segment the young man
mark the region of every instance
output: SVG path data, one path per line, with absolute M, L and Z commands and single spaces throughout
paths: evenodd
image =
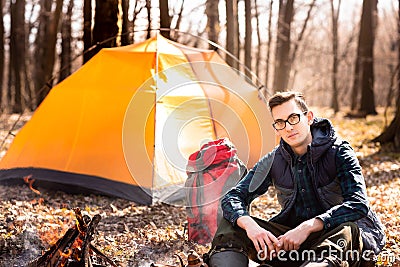
M 353 150 L 348 143 L 338 138 L 330 122 L 326 119 L 315 118 L 313 112 L 309 110 L 301 94 L 296 92 L 280 92 L 269 98 L 268 104 L 274 121 L 273 126 L 281 141 L 273 151 L 262 158 L 237 185 L 224 196 L 221 203 L 225 218 L 220 223 L 209 253 L 209 265 L 223 267 L 248 266 L 249 258 L 257 262 L 275 266 L 358 266 L 363 259 L 366 263 L 382 249 L 385 243 L 385 236 L 383 227 L 376 215 L 369 207 L 364 179 L 359 163 Z M 276 188 L 278 200 L 282 208 L 280 213 L 268 221 L 249 216 L 249 205 L 257 197 L 265 193 L 271 184 Z

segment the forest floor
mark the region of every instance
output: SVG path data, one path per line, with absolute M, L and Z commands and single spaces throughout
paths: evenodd
M 186 215 L 184 208 L 159 203 L 149 206 L 141 206 L 125 200 L 95 195 L 72 195 L 61 192 L 53 192 L 38 188 L 40 194 L 31 190 L 27 185 L 19 186 L 0 186 L 0 267 L 25 266 L 30 260 L 35 259 L 70 228 L 76 223 L 73 208 L 80 207 L 83 213 L 93 217 L 96 213 L 102 216 L 92 243 L 120 266 L 148 266 L 154 262 L 159 263 L 176 264 L 175 254 L 181 255 L 185 260 L 187 252 L 192 249 L 201 254 L 209 250 L 209 245 L 204 246 L 188 241 L 185 229 Z M 393 266 L 400 266 L 400 203 L 399 199 L 400 185 L 400 154 L 382 152 L 378 144 L 368 142 L 382 131 L 385 121 L 382 111 L 378 116 L 369 116 L 365 119 L 346 119 L 343 113 L 333 115 L 330 110 L 319 109 L 316 115 L 331 118 L 339 135 L 350 141 L 355 150 L 363 168 L 370 203 L 386 227 L 387 241 L 381 261 L 397 259 Z M 279 208 L 273 190 L 253 202 L 251 211 L 253 215 L 265 218 L 269 218 L 278 212 Z M 18 116 L 0 117 L 0 143 Z M 20 127 L 30 116 L 25 116 L 17 126 Z M 381 266 L 390 266 L 389 262 L 381 263 Z M 3 150 L 7 147 L 11 140 L 7 140 Z M 0 151 L 1 158 L 5 151 Z

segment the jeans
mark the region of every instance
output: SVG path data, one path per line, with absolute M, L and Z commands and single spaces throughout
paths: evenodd
M 336 262 L 331 266 L 342 266 L 337 264 L 337 262 L 347 262 L 349 266 L 358 266 L 362 256 L 362 243 L 358 226 L 352 222 L 346 222 L 333 229 L 316 232 L 311 234 L 301 245 L 299 250 L 287 251 L 280 251 L 274 259 L 268 260 L 263 254 L 258 254 L 252 242 L 247 236 L 246 232 L 241 228 L 237 226 L 232 226 L 232 224 L 223 218 L 219 224 L 217 231 L 213 239 L 211 248 L 207 255 L 211 258 L 213 254 L 223 251 L 233 251 L 242 253 L 250 259 L 261 264 L 267 264 L 273 266 L 299 266 L 305 262 L 327 259 Z M 253 217 L 253 218 L 260 226 L 274 234 L 277 237 L 291 229 L 286 226 L 271 222 L 266 221 Z

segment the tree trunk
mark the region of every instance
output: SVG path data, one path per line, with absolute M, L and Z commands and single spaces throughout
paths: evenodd
M 121 45 L 124 46 L 128 45 L 132 43 L 132 39 L 131 28 L 130 22 L 128 17 L 129 7 L 129 1 L 127 0 L 121 0 L 122 18 L 122 30 L 121 41 Z
M 375 37 L 375 33 L 377 18 L 377 0 L 364 0 L 363 2 L 362 13 L 360 23 L 360 29 L 358 42 L 357 55 L 355 66 L 354 80 L 353 83 L 353 90 L 351 98 L 351 105 L 352 113 L 357 115 L 357 116 L 376 115 L 377 113 L 375 109 L 374 84 L 374 66 L 373 68 L 374 59 L 373 54 Z M 361 104 L 357 105 L 359 98 Z
M 44 97 L 43 97 L 50 88 L 45 89 L 44 87 L 47 86 L 45 76 L 45 50 L 46 44 L 48 40 L 47 38 L 48 28 L 50 25 L 51 8 L 52 0 L 44 0 L 40 2 L 40 12 L 38 22 L 38 30 L 35 42 L 35 52 L 34 54 L 36 67 L 34 69 L 34 86 L 36 102 L 36 107 L 40 104 Z
M 0 112 L 4 111 L 6 107 L 3 107 L 3 91 L 5 87 L 4 85 L 3 87 L 4 77 L 4 66 L 5 68 L 4 62 L 5 58 L 4 43 L 4 23 L 3 19 L 4 15 L 3 14 L 4 0 L 0 0 L 0 89 Z
M 239 61 L 235 61 L 235 68 L 239 70 L 241 66 L 239 63 L 244 61 L 240 58 L 242 57 L 241 50 L 241 41 L 239 27 L 239 21 L 238 6 L 238 2 L 241 0 L 236 0 L 234 1 L 235 7 L 235 13 L 233 14 L 234 18 L 235 27 L 236 31 L 234 35 L 235 35 L 237 40 L 235 41 L 237 42 L 235 54 L 234 54 L 238 60 Z
M 390 150 L 396 152 L 400 152 L 400 107 L 398 104 L 397 106 L 395 116 L 388 128 L 385 129 L 379 136 L 372 140 L 374 142 L 378 142 L 384 145 L 390 144 L 386 150 Z
M 332 90 L 331 107 L 336 114 L 339 110 L 338 93 L 337 78 L 339 61 L 338 48 L 338 22 L 340 10 L 341 2 L 341 0 L 338 1 L 338 5 L 336 11 L 334 5 L 334 0 L 330 0 L 331 9 L 332 31 L 332 53 L 333 57 L 332 70 Z
M 288 83 L 290 71 L 289 67 L 290 65 L 290 60 L 289 56 L 290 52 L 291 36 L 291 25 L 293 18 L 294 11 L 293 7 L 294 3 L 294 0 L 279 0 L 279 13 L 277 34 L 275 62 L 274 83 L 274 91 L 282 91 L 287 90 Z
M 16 22 L 17 12 L 16 4 L 11 1 L 10 4 L 10 18 L 11 22 L 10 29 L 10 36 L 9 55 L 8 88 L 8 103 L 11 108 L 11 112 L 14 113 L 16 108 L 16 99 L 20 93 L 20 89 L 16 82 L 16 73 L 15 71 L 17 67 L 17 51 L 16 40 L 17 26 Z
M 219 31 L 219 12 L 218 7 L 219 1 L 213 0 L 207 0 L 206 3 L 207 26 L 208 39 L 214 43 L 218 43 Z M 210 44 L 209 47 L 210 49 L 214 49 L 214 46 Z
M 377 0 L 364 0 L 363 5 L 362 20 L 361 24 L 360 37 L 360 41 L 362 55 L 361 68 L 361 100 L 359 112 L 360 113 L 368 115 L 376 115 L 374 89 L 374 58 L 373 54 L 376 28 L 377 17 Z
M 103 48 L 108 48 L 116 46 L 116 37 L 118 33 L 118 0 L 96 0 L 95 16 L 94 20 L 93 35 L 93 43 L 98 44 L 94 50 L 95 55 Z
M 267 46 L 266 65 L 265 84 L 265 86 L 264 95 L 267 96 L 267 89 L 269 88 L 270 62 L 271 49 L 272 39 L 272 20 L 273 2 L 275 1 L 271 0 L 270 0 L 268 22 L 268 37 Z
M 398 59 L 397 65 L 399 66 L 397 69 L 397 91 L 398 89 L 396 105 L 397 107 L 397 114 L 399 118 L 400 116 L 400 75 L 400 0 L 398 0 L 398 14 L 397 19 L 398 17 L 397 26 L 398 26 L 397 31 L 397 42 L 399 45 L 397 46 L 398 50 L 397 61 Z M 396 133 L 400 134 L 399 131 Z
M 72 12 L 74 4 L 74 0 L 70 0 L 68 6 L 67 11 L 63 18 L 61 29 L 61 35 L 62 40 L 61 45 L 62 50 L 60 56 L 60 70 L 59 83 L 66 78 L 71 74 L 71 66 L 72 60 L 71 56 L 72 54 L 71 45 L 72 31 L 71 27 L 72 17 Z
M 23 78 L 25 85 L 25 91 L 24 89 L 25 97 L 24 97 L 26 108 L 32 111 L 36 108 L 36 103 L 34 95 L 32 88 L 34 88 L 33 84 L 32 73 L 32 55 L 31 50 L 28 48 L 31 47 L 31 42 L 28 37 L 32 34 L 33 24 L 34 9 L 39 5 L 36 3 L 31 6 L 31 10 L 29 10 L 30 16 L 29 18 L 25 18 L 25 37 L 24 41 L 25 41 L 24 45 L 25 55 L 23 59 Z M 26 9 L 25 13 L 26 15 L 27 11 Z
M 93 53 L 89 50 L 93 44 L 92 39 L 92 1 L 90 0 L 84 0 L 83 13 L 84 20 L 83 33 L 84 52 L 83 59 L 83 63 L 86 63 L 93 55 Z
M 234 56 L 238 55 L 237 54 L 238 48 L 238 40 L 237 31 L 238 33 L 237 24 L 238 26 L 237 21 L 234 20 L 237 18 L 237 0 L 226 0 L 226 50 Z M 236 60 L 230 56 L 226 54 L 226 62 L 232 67 L 237 69 L 238 64 Z
M 395 152 L 400 152 L 400 83 L 397 83 L 397 92 L 396 111 L 395 116 L 388 128 L 387 128 L 377 137 L 371 141 L 378 142 L 384 145 L 389 144 L 392 145 L 388 147 Z M 397 40 L 400 41 L 400 0 L 398 0 L 398 27 Z M 398 53 L 397 57 L 398 63 L 396 64 L 400 65 L 400 46 L 398 46 Z M 400 68 L 397 68 L 397 79 L 400 80 Z
M 358 46 L 354 72 L 353 83 L 351 94 L 351 110 L 355 110 L 359 107 L 357 105 L 359 97 L 360 87 L 360 79 L 361 81 L 360 75 L 361 77 L 360 70 L 360 58 L 361 60 L 360 51 L 360 47 Z
M 311 17 L 312 11 L 315 5 L 316 1 L 317 0 L 313 0 L 309 5 L 309 8 L 301 30 L 299 35 L 298 36 L 297 40 L 294 41 L 294 44 L 293 49 L 291 49 L 292 52 L 289 58 L 287 69 L 288 69 L 288 73 L 287 80 L 289 81 L 291 76 L 290 74 L 292 67 L 293 64 L 296 58 L 299 46 L 299 45 L 302 41 L 307 28 L 308 23 Z M 294 81 L 295 74 L 293 75 L 292 76 Z M 286 87 L 291 87 L 293 86 L 288 86 L 288 81 Z
M 245 4 L 245 35 L 244 56 L 244 62 L 246 67 L 245 70 L 245 74 L 247 77 L 251 77 L 252 63 L 252 5 L 251 0 L 244 0 Z
M 259 12 L 257 2 L 257 0 L 254 0 L 255 15 L 256 23 L 257 42 L 258 45 L 256 57 L 256 65 L 255 69 L 256 73 L 256 76 L 259 77 L 260 70 L 261 66 L 261 38 L 260 25 Z
M 22 0 L 14 2 L 11 1 L 10 5 L 11 21 L 10 44 L 10 84 L 12 85 L 14 96 L 12 107 L 12 113 L 20 113 L 23 111 L 25 104 L 23 100 L 24 95 L 23 91 L 25 88 L 24 79 L 22 79 L 24 71 L 25 49 L 25 22 L 24 18 L 25 8 L 25 0 Z
M 135 3 L 133 10 L 133 17 L 131 23 L 130 21 L 130 26 L 132 30 L 131 36 L 130 40 L 131 38 L 132 43 L 135 43 L 135 35 L 134 28 L 136 21 L 137 16 L 142 10 L 146 5 L 147 0 L 143 5 L 140 5 L 139 7 L 138 0 L 136 0 Z M 142 3 L 141 1 L 140 3 Z
M 55 9 L 51 17 L 50 22 L 46 36 L 47 36 L 47 44 L 45 48 L 45 67 L 46 65 L 45 72 L 45 80 L 50 82 L 52 87 L 52 80 L 50 81 L 52 76 L 55 62 L 56 54 L 56 48 L 58 31 L 63 5 L 63 0 L 56 0 L 56 4 Z
M 61 13 L 63 4 L 63 0 L 56 0 L 55 11 L 52 11 L 52 0 L 43 0 L 41 4 L 39 23 L 39 30 L 36 39 L 35 66 L 36 64 L 34 77 L 35 85 L 35 96 L 37 101 L 37 105 L 39 105 L 49 92 L 53 84 L 52 76 L 54 67 L 56 53 L 57 33 Z
M 151 0 L 144 0 L 146 1 L 147 17 L 148 23 L 147 38 L 148 40 L 151 36 Z
M 170 29 L 170 21 L 169 10 L 168 1 L 163 0 L 159 0 L 160 18 L 160 28 Z M 169 39 L 170 39 L 170 31 L 167 31 L 163 30 L 162 32 L 161 30 L 161 35 Z

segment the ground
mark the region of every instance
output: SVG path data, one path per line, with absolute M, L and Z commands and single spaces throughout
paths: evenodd
M 92 243 L 120 266 L 150 266 L 150 263 L 176 263 L 175 253 L 184 257 L 192 248 L 200 254 L 206 252 L 210 245 L 204 246 L 187 241 L 185 209 L 160 203 L 149 206 L 141 206 L 125 200 L 95 195 L 71 195 L 61 192 L 53 192 L 38 188 L 41 193 L 29 189 L 28 185 L 10 187 L 0 186 L 0 266 L 24 266 L 31 260 L 37 257 L 70 228 L 75 222 L 73 208 L 80 207 L 83 213 L 91 217 L 98 213 L 102 217 Z M 398 193 L 400 189 L 400 154 L 382 152 L 378 144 L 367 142 L 382 132 L 385 122 L 382 109 L 378 116 L 368 116 L 366 120 L 360 119 L 348 120 L 341 114 L 334 115 L 327 109 L 318 109 L 317 115 L 324 115 L 332 120 L 340 136 L 349 140 L 355 150 L 363 168 L 370 203 L 386 227 L 387 244 L 377 266 L 390 266 L 389 262 L 395 257 L 398 261 L 392 266 L 399 266 L 400 254 L 400 203 L 398 199 Z M 256 216 L 268 218 L 277 213 L 279 208 L 273 190 L 253 202 L 251 211 Z M 18 115 L 0 117 L 0 145 L 11 126 L 17 120 Z M 2 146 L 1 157 L 11 141 L 10 137 Z M 17 129 L 30 117 L 25 115 L 17 124 Z

